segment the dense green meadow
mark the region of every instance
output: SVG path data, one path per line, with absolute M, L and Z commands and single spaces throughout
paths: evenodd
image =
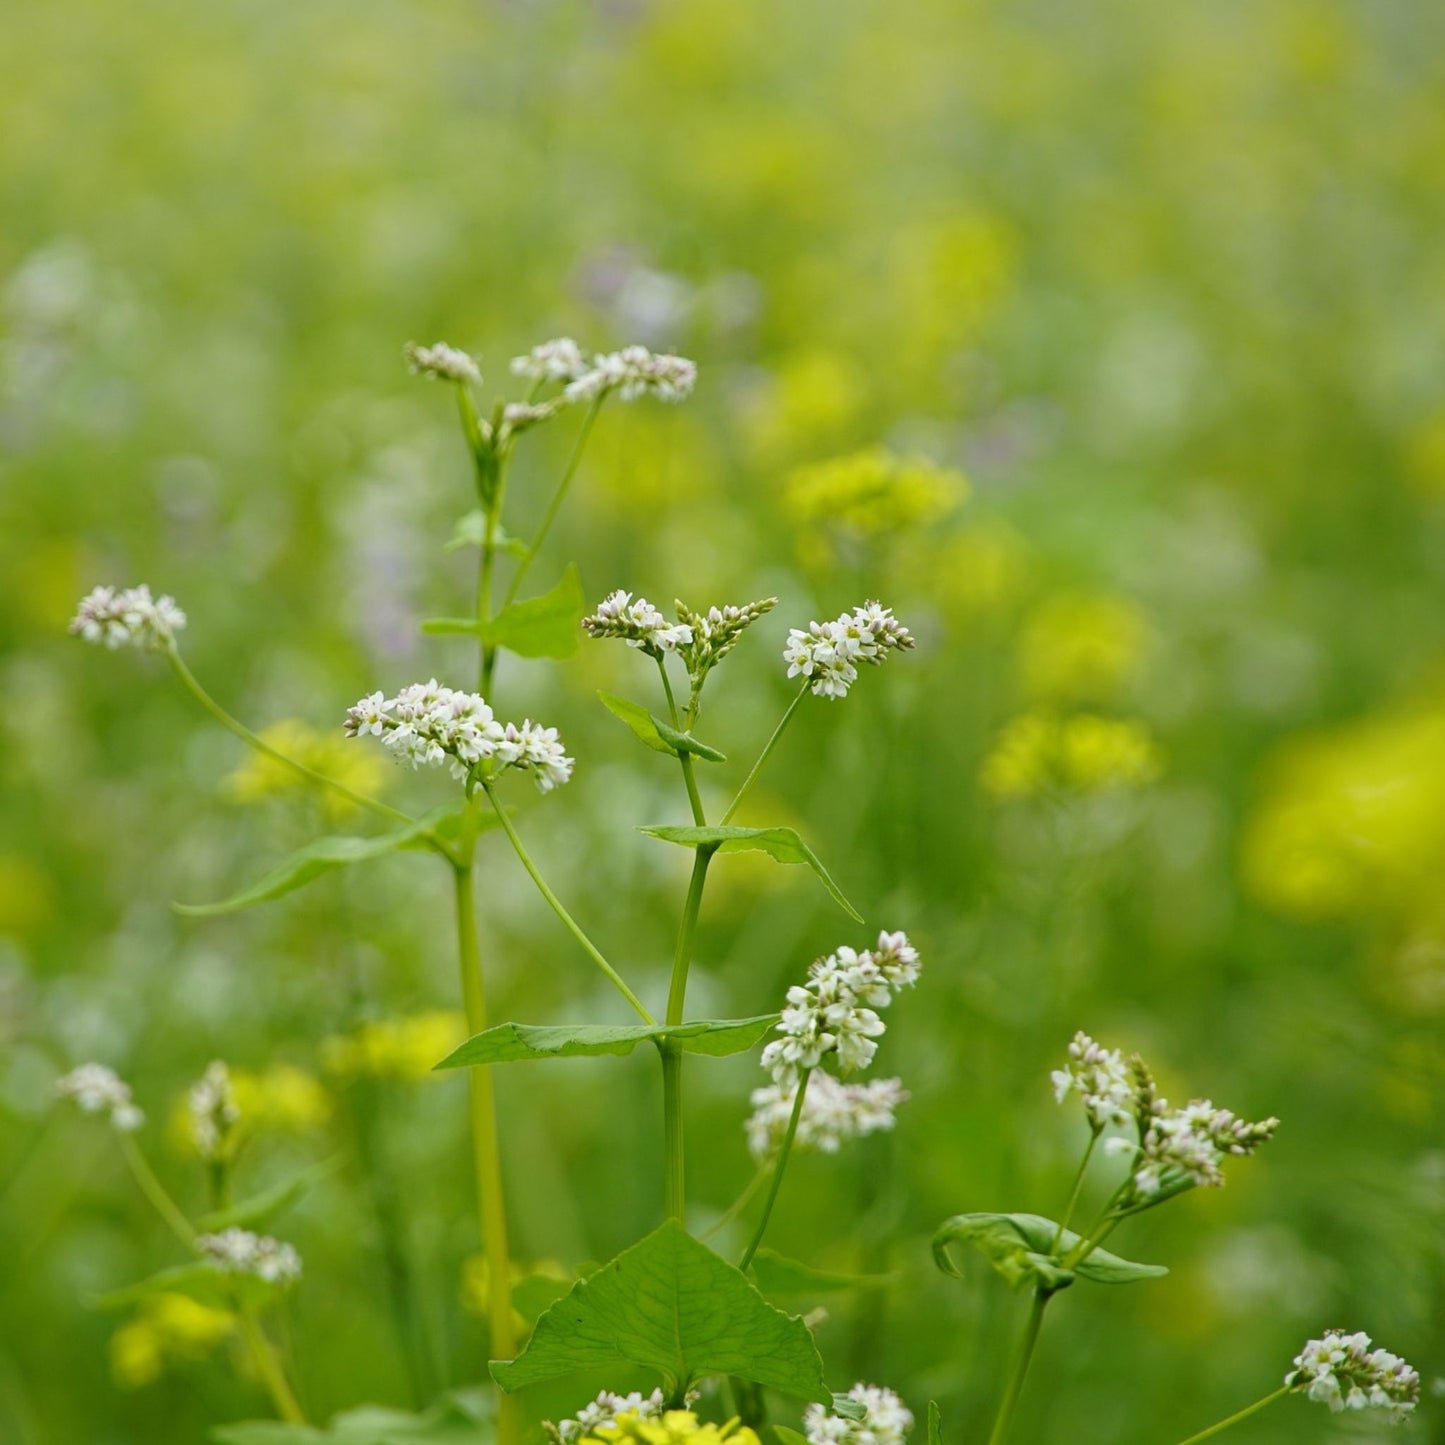
M 209 1207 L 184 1100 L 212 1059 L 231 1065 L 247 1132 L 235 1188 L 249 1196 L 311 1168 L 308 1188 L 267 1224 L 305 1263 L 269 1328 L 312 1421 L 365 1402 L 408 1408 L 487 1379 L 488 1331 L 464 1076 L 430 1069 L 466 1037 L 447 870 L 411 851 L 346 867 L 262 908 L 194 918 L 170 906 L 225 898 L 319 835 L 376 833 L 376 820 L 253 754 L 194 705 L 160 657 L 83 647 L 66 625 L 92 586 L 146 582 L 185 607 L 184 657 L 221 704 L 283 749 L 410 814 L 453 800 L 457 786 L 340 730 L 356 698 L 428 678 L 475 687 L 476 641 L 418 627 L 471 609 L 478 552 L 447 541 L 476 498 L 450 388 L 408 374 L 402 345 L 444 338 L 481 359 L 484 399 L 518 394 L 507 360 L 553 335 L 602 351 L 635 341 L 697 360 L 692 398 L 606 408 L 523 595 L 551 588 L 575 560 L 589 609 L 616 588 L 697 607 L 778 596 L 712 680 L 697 732 L 729 760 L 696 764 L 710 817 L 722 812 L 795 689 L 780 658 L 789 630 L 879 597 L 919 642 L 840 700 L 808 699 L 736 819 L 796 827 L 870 926 L 854 924 L 809 871 L 748 852 L 716 859 L 698 925 L 689 1011 L 729 1019 L 774 1012 L 815 956 L 906 928 L 925 972 L 889 1012 L 878 1065 L 909 1091 L 893 1130 L 790 1162 L 768 1245 L 858 1285 L 780 1287 L 775 1302 L 811 1318 L 833 1390 L 873 1380 L 942 1415 L 945 1445 L 983 1445 L 1027 1303 L 978 1257 L 947 1278 L 928 1247 L 946 1216 L 998 1209 L 1059 1216 L 1087 1130 L 1049 1087 L 1075 1029 L 1150 1060 L 1165 1092 L 1282 1120 L 1268 1149 L 1130 1226 L 1122 1251 L 1171 1273 L 1121 1289 L 1071 1288 L 1049 1312 L 1013 1438 L 1042 1445 L 1169 1445 L 1275 1388 L 1308 1337 L 1362 1329 L 1419 1367 L 1422 1402 L 1401 1440 L 1445 1437 L 1445 827 L 1445 10 L 1421 0 L 1020 1 L 352 1 L 13 5 L 0 30 L 0 1440 L 7 1445 L 200 1445 L 215 1425 L 272 1413 L 230 1317 L 180 1296 L 98 1305 L 182 1256 L 128 1173 L 113 1130 L 55 1102 L 56 1078 L 92 1058 L 117 1068 L 150 1118 L 139 1141 L 183 1210 Z M 691 821 L 675 760 L 644 748 L 596 699 L 600 689 L 661 706 L 646 657 L 587 637 L 566 660 L 498 660 L 499 715 L 555 724 L 578 763 L 567 788 L 507 787 L 531 855 L 588 935 L 660 1011 L 690 860 L 635 829 Z M 662 1091 L 651 1051 L 493 1068 L 521 1328 L 535 1319 L 538 1276 L 567 1284 L 663 1219 Z M 494 831 L 477 840 L 477 904 L 493 1021 L 632 1021 Z M 687 1223 L 709 1231 L 755 1173 L 744 1132 L 758 1051 L 687 1064 Z M 1240 1444 L 1386 1439 L 1376 1419 L 1289 1398 L 1236 1429 Z M 529 535 L 571 453 L 578 417 L 560 417 L 518 447 L 507 507 Z M 607 1388 L 653 1388 L 642 1371 L 557 1381 L 522 1394 L 527 1433 Z M 734 1260 L 757 1206 L 710 1236 Z M 796 1428 L 801 1405 L 775 1394 L 769 1415 Z

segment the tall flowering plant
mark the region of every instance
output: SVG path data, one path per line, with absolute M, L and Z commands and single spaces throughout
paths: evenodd
M 729 761 L 697 733 L 716 670 L 777 605 L 777 598 L 663 610 L 631 590 L 613 589 L 589 612 L 575 566 L 544 593 L 522 595 L 607 403 L 685 400 L 697 376 L 691 361 L 634 347 L 591 357 L 568 338 L 545 342 L 511 364 L 523 394 L 479 410 L 480 366 L 447 343 L 406 348 L 412 370 L 452 388 L 469 457 L 475 505 L 456 530 L 478 553 L 474 606 L 464 615 L 430 620 L 423 631 L 475 640 L 476 690 L 431 678 L 371 690 L 337 718 L 344 736 L 442 779 L 443 802 L 420 817 L 396 809 L 232 717 L 189 670 L 178 642 L 188 620 L 174 600 L 143 587 L 98 587 L 82 600 L 71 631 L 91 644 L 156 652 L 206 711 L 265 760 L 381 820 L 381 833 L 315 841 L 227 900 L 184 910 L 205 917 L 290 894 L 321 873 L 395 851 L 430 853 L 453 881 L 459 997 L 470 1037 L 434 1065 L 466 1072 L 492 1392 L 453 1393 L 419 1415 L 348 1413 L 325 1434 L 313 1427 L 272 1309 L 303 1280 L 296 1248 L 260 1230 L 317 1176 L 237 1199 L 249 1122 L 236 1079 L 220 1060 L 189 1090 L 186 1121 L 208 1192 L 208 1213 L 193 1219 L 158 1178 L 140 1142 L 146 1120 L 128 1085 L 103 1064 L 82 1064 L 60 1082 L 60 1095 L 109 1122 L 138 1185 L 174 1234 L 184 1259 L 113 1298 L 211 1341 L 239 1340 L 281 1423 L 218 1431 L 230 1445 L 309 1445 L 326 1440 L 520 1441 L 527 1431 L 517 1392 L 585 1373 L 650 1371 L 659 1383 L 649 1394 L 603 1392 L 545 1430 L 556 1445 L 762 1445 L 761 1430 L 777 1445 L 903 1445 L 915 1415 L 893 1390 L 863 1380 L 835 1395 L 809 1323 L 770 1302 L 765 1239 L 792 1157 L 892 1128 L 909 1095 L 898 1077 L 867 1078 L 886 1032 L 886 1010 L 921 980 L 921 954 L 902 930 L 870 931 L 805 838 L 790 826 L 739 826 L 733 818 L 808 699 L 844 700 L 864 673 L 915 647 L 911 631 L 876 599 L 789 631 L 781 661 L 794 693 L 719 817 L 709 818 L 698 770 Z M 600 701 L 642 744 L 675 764 L 687 820 L 645 826 L 643 834 L 691 854 L 665 999 L 646 999 L 564 904 L 525 845 L 508 799 L 519 774 L 549 797 L 566 787 L 578 765 L 553 725 L 506 713 L 501 659 L 564 659 L 588 640 L 623 643 L 658 689 L 651 704 L 604 691 Z M 1016 1361 L 1003 1386 L 989 1445 L 1004 1445 L 1049 1302 L 1079 1280 L 1122 1284 L 1163 1274 L 1102 1248 L 1124 1222 L 1193 1188 L 1222 1185 L 1225 1164 L 1266 1144 L 1278 1121 L 1248 1122 L 1204 1099 L 1171 1106 L 1144 1065 L 1079 1033 L 1052 1082 L 1060 1102 L 1078 1096 L 1089 1135 L 1062 1218 L 1023 1214 L 958 1214 L 938 1229 L 933 1253 L 945 1273 L 963 1274 L 957 1248 L 970 1245 L 1032 1299 Z M 658 1227 L 606 1264 L 557 1291 L 532 1322 L 519 1322 L 508 1238 L 508 1195 L 491 1070 L 517 1061 L 627 1054 L 644 1047 L 658 1058 L 662 1152 Z M 852 938 L 798 970 L 799 982 L 746 1018 L 697 1018 L 688 1011 L 688 984 L 710 871 L 719 856 L 741 850 L 809 869 L 851 921 Z M 478 933 L 476 859 L 488 835 L 499 834 L 582 955 L 628 1003 L 633 1023 L 492 1021 Z M 688 1228 L 686 1073 L 695 1063 L 757 1050 L 768 1081 L 753 1090 L 745 1134 L 757 1171 L 705 1238 Z M 1286 1394 L 1402 1419 L 1419 1394 L 1415 1371 L 1362 1335 L 1332 1331 L 1304 1346 L 1278 1391 L 1190 1439 L 1203 1440 Z M 527 542 L 503 529 L 511 460 L 529 432 L 580 414 L 570 458 Z M 1095 1216 L 1075 1230 L 1096 1162 L 1115 1171 Z M 800 1403 L 802 1432 L 766 1419 L 765 1390 Z M 742 1250 L 728 1259 L 707 1244 L 732 1219 L 747 1219 Z M 702 1398 L 725 1380 L 735 1406 L 729 1419 L 710 1422 Z M 928 1445 L 945 1438 L 937 1405 L 928 1405 Z M 402 1345 L 409 1292 L 416 1281 L 400 1280 Z

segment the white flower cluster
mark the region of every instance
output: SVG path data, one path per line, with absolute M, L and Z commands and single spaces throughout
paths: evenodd
M 162 650 L 171 644 L 176 633 L 186 626 L 186 615 L 169 595 L 153 598 L 148 586 L 142 584 L 131 588 L 97 587 L 79 602 L 77 613 L 69 625 L 70 633 L 113 650 L 128 646 L 151 650 Z
M 1096 1132 L 1112 1125 L 1126 1125 L 1134 1119 L 1137 1109 L 1137 1099 L 1133 1075 L 1121 1052 L 1104 1048 L 1082 1031 L 1078 1031 L 1068 1047 L 1069 1062 L 1064 1069 L 1052 1071 L 1051 1077 L 1056 1101 L 1061 1103 L 1072 1091 L 1079 1094 L 1090 1122 Z
M 809 1404 L 803 1418 L 804 1432 L 811 1445 L 902 1445 L 914 1422 L 913 1415 L 895 1392 L 886 1388 L 859 1382 L 848 1391 L 848 1398 L 864 1406 L 866 1414 L 862 1420 L 851 1420 L 833 1413 L 821 1404 Z
M 653 656 L 675 651 L 693 641 L 693 628 L 686 624 L 672 624 L 646 599 L 640 596 L 635 599 L 626 591 L 616 590 L 599 604 L 595 613 L 582 619 L 582 627 L 594 638 L 621 638 L 631 647 L 641 649 Z
M 631 345 L 615 352 L 594 355 L 590 362 L 574 340 L 564 337 L 541 343 L 524 356 L 515 357 L 510 365 L 513 373 L 540 382 L 563 382 L 562 398 L 569 402 L 590 401 L 615 392 L 626 403 L 649 393 L 664 402 L 678 402 L 689 396 L 696 382 L 696 364 L 673 353 L 655 353 L 640 345 Z
M 665 1412 L 666 1402 L 661 1389 L 656 1389 L 647 1397 L 636 1391 L 624 1396 L 605 1390 L 580 1410 L 576 1416 L 554 1423 L 546 1420 L 543 1427 L 550 1439 L 560 1445 L 570 1445 L 600 1429 L 614 1426 L 619 1416 L 631 1413 L 642 1419 L 657 1418 Z
M 457 383 L 481 384 L 482 374 L 476 360 L 467 353 L 442 342 L 438 342 L 430 346 L 422 346 L 412 342 L 405 347 L 405 355 L 412 373 Z
M 1398 1423 L 1414 1410 L 1420 1394 L 1419 1374 L 1403 1359 L 1384 1349 L 1372 1349 L 1370 1336 L 1362 1332 L 1350 1334 L 1335 1330 L 1308 1342 L 1294 1361 L 1294 1369 L 1285 1377 L 1285 1385 L 1303 1392 L 1311 1400 L 1326 1403 L 1333 1412 L 1377 1408 L 1386 1411 L 1389 1419 Z
M 121 1132 L 133 1132 L 143 1126 L 145 1117 L 143 1111 L 132 1102 L 132 1090 L 113 1070 L 102 1064 L 92 1062 L 81 1065 L 58 1080 L 54 1088 L 58 1097 L 73 1100 L 82 1111 L 91 1114 L 108 1113 L 111 1124 Z
M 525 721 L 521 725 L 497 723 L 491 708 L 479 694 L 450 689 L 433 680 L 408 686 L 388 700 L 380 691 L 367 696 L 348 710 L 344 729 L 349 738 L 375 734 L 398 760 L 414 766 L 448 764 L 454 776 L 464 779 L 478 764 L 487 764 L 489 776 L 512 767 L 530 773 L 540 790 L 546 792 L 570 779 L 575 760 L 567 756 L 556 729 Z
M 695 685 L 731 650 L 746 629 L 776 606 L 777 597 L 769 597 L 741 605 L 711 606 L 705 614 L 695 612 L 680 600 L 674 601 L 678 616 L 690 629 L 690 639 L 680 650 Z
M 203 1076 L 189 1091 L 187 1101 L 193 1139 L 200 1157 L 207 1162 L 215 1162 L 228 1157 L 233 1134 L 241 1116 L 227 1064 L 214 1060 L 207 1068 Z
M 885 1078 L 862 1083 L 843 1083 L 824 1071 L 809 1076 L 793 1147 L 800 1150 L 815 1149 L 825 1153 L 836 1153 L 844 1142 L 895 1127 L 895 1109 L 910 1097 L 898 1078 Z M 749 1150 L 760 1161 L 770 1157 L 782 1143 L 796 1099 L 797 1085 L 774 1085 L 753 1090 L 750 1101 L 754 1109 L 746 1124 Z
M 300 1279 L 302 1268 L 300 1256 L 292 1245 L 233 1226 L 219 1233 L 201 1235 L 196 1240 L 196 1246 L 207 1261 L 227 1273 L 253 1275 L 269 1283 L 288 1284 Z
M 857 662 L 880 665 L 891 651 L 913 649 L 915 641 L 908 629 L 876 601 L 871 600 L 829 622 L 810 622 L 808 630 L 791 629 L 784 653 L 789 678 L 801 675 L 811 680 L 813 694 L 842 699 L 857 679 Z
M 815 1069 L 829 1053 L 836 1054 L 840 1072 L 847 1074 L 869 1066 L 877 1050 L 876 1040 L 886 1029 L 876 1009 L 887 1006 L 897 991 L 915 983 L 919 975 L 918 954 L 902 932 L 881 932 L 875 950 L 858 952 L 846 946 L 810 964 L 807 984 L 791 987 L 776 1030 L 783 1036 L 767 1044 L 760 1060 L 779 1086 L 794 1086 L 802 1070 Z
M 1249 1123 L 1206 1099 L 1194 1100 L 1182 1108 L 1174 1108 L 1157 1095 L 1152 1077 L 1140 1060 L 1133 1061 L 1140 1137 L 1133 1186 L 1136 1197 L 1143 1202 L 1193 1186 L 1220 1187 L 1225 1183 L 1222 1166 L 1227 1157 L 1250 1155 L 1273 1136 L 1280 1122 L 1276 1117 Z

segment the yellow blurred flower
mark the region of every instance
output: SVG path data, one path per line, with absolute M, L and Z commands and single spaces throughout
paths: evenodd
M 1445 499 L 1445 410 L 1427 417 L 1405 439 L 1405 468 L 1409 481 L 1422 496 L 1435 500 Z
M 1029 578 L 1029 551 L 1024 539 L 1006 523 L 987 519 L 941 539 L 921 538 L 905 544 L 896 555 L 900 571 L 905 575 L 928 577 L 939 609 L 952 622 L 967 625 L 1004 615 L 1018 603 Z
M 113 1334 L 108 1346 L 112 1376 L 122 1388 L 135 1389 L 152 1383 L 163 1374 L 168 1364 L 202 1360 L 233 1333 L 236 1319 L 230 1312 L 207 1306 L 179 1293 L 161 1292 L 144 1298 L 135 1316 Z
M 1268 772 L 1265 787 L 1247 825 L 1241 864 L 1246 885 L 1258 899 L 1283 912 L 1307 918 L 1413 913 L 1432 904 L 1445 874 L 1445 707 L 1438 705 L 1388 711 L 1322 735 L 1301 737 L 1285 745 Z
M 692 1411 L 670 1410 L 657 1417 L 644 1417 L 636 1411 L 629 1411 L 617 1417 L 615 1425 L 598 1427 L 591 1435 L 583 1437 L 582 1445 L 622 1445 L 634 1441 L 639 1445 L 681 1445 L 685 1441 L 692 1445 L 722 1445 L 725 1440 L 731 1445 L 759 1445 L 758 1436 L 749 1428 L 739 1426 L 736 1418 L 722 1425 L 700 1422 Z
M 417 1080 L 429 1077 L 434 1066 L 466 1039 L 463 1015 L 453 1011 L 430 1011 L 394 1019 L 365 1022 L 346 1035 L 331 1036 L 322 1045 L 322 1059 L 328 1072 L 342 1078 L 365 1076 L 405 1080 Z
M 278 721 L 260 732 L 261 739 L 281 753 L 361 794 L 377 792 L 387 772 L 378 752 L 352 747 L 339 729 L 322 732 L 300 719 Z M 247 805 L 267 798 L 315 789 L 328 816 L 340 818 L 355 810 L 355 805 L 331 789 L 320 789 L 281 763 L 259 752 L 249 752 L 242 764 L 225 778 L 224 791 L 233 801 Z
M 47 922 L 54 912 L 54 889 L 50 875 L 29 859 L 18 853 L 0 853 L 0 935 L 8 934 L 19 935 L 31 932 Z
M 1149 626 L 1139 607 L 1127 598 L 1104 594 L 1061 594 L 1042 601 L 1026 619 L 1018 643 L 1017 666 L 1021 687 L 1030 698 L 1057 703 L 1103 702 L 1113 700 L 1140 673 L 1149 640 Z
M 1163 766 L 1160 751 L 1147 727 L 1137 720 L 1113 718 L 1091 713 L 1061 714 L 1040 710 L 1019 715 L 1003 727 L 981 767 L 980 780 L 984 790 L 999 798 L 1033 797 L 1056 791 L 1088 794 L 1139 787 L 1156 780 Z
M 806 348 L 787 354 L 773 365 L 772 383 L 755 403 L 743 412 L 743 424 L 759 465 L 768 468 L 783 459 L 794 457 L 805 447 L 846 444 L 867 404 L 870 392 L 868 377 L 857 362 L 840 350 Z

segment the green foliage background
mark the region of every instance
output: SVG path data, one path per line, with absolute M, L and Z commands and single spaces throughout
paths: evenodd
M 1046 1079 L 1075 1027 L 1147 1053 L 1172 1098 L 1197 1093 L 1285 1124 L 1263 1157 L 1130 1229 L 1125 1250 L 1174 1272 L 1126 1292 L 1074 1290 L 1054 1307 L 1022 1414 L 1022 1438 L 1164 1445 L 1272 1388 L 1307 1334 L 1362 1327 L 1419 1365 L 1427 1384 L 1444 1370 L 1445 682 L 1445 251 L 1445 11 L 1417 0 L 1225 0 L 1209 6 L 973 0 L 510 3 L 62 1 L 11 8 L 0 54 L 0 269 L 6 283 L 0 401 L 0 780 L 0 1437 L 29 1445 L 204 1440 L 208 1422 L 263 1413 L 259 1393 L 214 1362 L 179 1366 L 141 1390 L 112 1381 L 106 1343 L 119 1321 L 84 1302 L 172 1259 L 100 1130 L 52 1113 L 54 1075 L 88 1056 L 115 1063 L 156 1120 L 213 1056 L 256 1071 L 283 1059 L 326 1079 L 320 1041 L 365 1020 L 456 1007 L 445 870 L 401 856 L 233 920 L 181 920 L 168 902 L 222 897 L 329 824 L 304 797 L 238 805 L 224 781 L 243 759 L 154 665 L 86 650 L 63 636 L 76 597 L 99 581 L 148 581 L 187 608 L 192 666 L 245 719 L 334 726 L 355 696 L 422 677 L 471 678 L 466 640 L 420 638 L 415 623 L 468 597 L 470 557 L 441 548 L 469 493 L 448 396 L 404 375 L 401 342 L 446 336 L 502 381 L 506 357 L 551 334 L 675 346 L 701 363 L 692 403 L 609 409 L 536 586 L 577 558 L 589 597 L 620 587 L 692 603 L 782 597 L 714 681 L 702 735 L 744 764 L 788 698 L 777 656 L 786 628 L 878 594 L 914 626 L 922 645 L 836 703 L 808 707 L 742 821 L 797 825 L 872 923 L 909 929 L 927 960 L 923 987 L 894 1010 L 880 1063 L 913 1091 L 895 1135 L 795 1166 L 771 1242 L 822 1267 L 896 1273 L 886 1290 L 831 1299 L 819 1339 L 839 1389 L 861 1375 L 941 1403 L 950 1439 L 980 1437 L 1021 1303 L 982 1270 L 966 1284 L 933 1273 L 926 1239 L 943 1216 L 967 1210 L 1057 1211 L 1081 1140 Z M 523 823 L 556 887 L 637 985 L 660 997 L 688 859 L 630 830 L 686 817 L 675 774 L 594 702 L 597 687 L 646 698 L 650 670 L 623 649 L 590 645 L 566 664 L 503 664 L 500 711 L 556 722 L 579 760 L 576 781 Z M 500 1070 L 517 1254 L 527 1261 L 607 1259 L 660 1217 L 658 1071 L 643 1054 Z M 307 1260 L 290 1321 L 302 1391 L 315 1412 L 406 1397 L 371 1203 L 348 1165 L 278 1226 Z M 459 1077 L 368 1091 L 452 1382 L 481 1377 L 482 1322 L 460 1306 L 462 1259 L 475 1248 Z M 762 1013 L 813 955 L 862 937 L 804 871 L 723 858 L 706 908 L 692 1012 Z M 1142 719 L 1160 742 L 1160 780 L 1130 793 L 1000 800 L 977 781 L 999 728 L 1040 702 Z M 485 843 L 482 899 L 496 1019 L 625 1021 L 497 838 Z M 922 527 L 888 511 L 844 538 L 789 509 L 793 469 L 880 443 L 964 470 L 972 499 Z M 702 1223 L 749 1178 L 741 1124 L 758 1070 L 748 1059 L 692 1063 L 690 1190 Z M 356 1093 L 331 1080 L 335 1111 L 324 1133 L 260 1138 L 250 1152 L 256 1182 L 353 1144 Z M 1242 1443 L 1359 1438 L 1321 1409 L 1292 1400 L 1238 1431 Z M 566 450 L 559 433 L 520 462 L 521 509 L 536 514 Z M 422 809 L 444 797 L 441 779 L 386 776 L 387 796 Z M 196 1166 L 172 1150 L 160 1169 L 190 1203 L 201 1196 Z M 1445 1439 L 1439 1406 L 1427 1398 L 1415 1438 Z

